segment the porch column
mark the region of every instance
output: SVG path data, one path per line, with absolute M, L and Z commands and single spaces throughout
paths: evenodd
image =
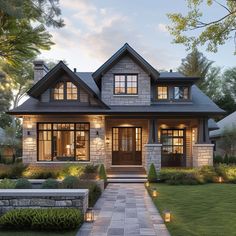
M 206 165 L 212 166 L 213 164 L 213 152 L 214 144 L 211 144 L 209 140 L 208 120 L 208 118 L 201 118 L 200 120 L 199 118 L 198 137 L 198 142 L 197 144 L 193 144 L 193 167 L 200 167 Z
M 157 124 L 157 120 L 155 119 L 149 119 L 149 126 L 148 124 L 149 130 L 149 134 L 148 143 L 158 143 L 158 135 Z
M 152 119 L 149 119 L 149 126 L 148 124 L 149 129 L 148 144 L 147 144 L 144 146 L 145 150 L 145 167 L 146 171 L 148 171 L 150 167 L 151 164 L 153 163 L 156 169 L 156 171 L 159 171 L 161 168 L 161 152 L 162 144 L 160 144 L 159 145 L 158 140 L 157 119 Z

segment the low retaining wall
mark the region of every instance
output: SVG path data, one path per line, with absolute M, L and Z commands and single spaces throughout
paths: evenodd
M 0 215 L 12 209 L 21 208 L 46 208 L 50 207 L 55 208 L 64 208 L 62 207 L 71 208 L 78 208 L 85 212 L 88 207 L 88 189 L 0 189 Z

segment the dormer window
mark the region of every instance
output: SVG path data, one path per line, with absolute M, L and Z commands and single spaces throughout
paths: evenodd
M 114 78 L 114 94 L 117 95 L 136 95 L 138 92 L 138 80 L 137 75 L 133 75 L 130 74 L 126 75 L 115 75 Z
M 54 100 L 77 100 L 78 98 L 78 89 L 76 85 L 71 82 L 58 82 L 53 89 L 53 96 L 52 96 Z
M 168 87 L 166 86 L 158 86 L 157 89 L 157 99 L 160 100 L 167 100 L 168 98 Z
M 174 87 L 174 99 L 178 100 L 182 100 L 189 99 L 189 87 L 183 86 L 178 86 Z

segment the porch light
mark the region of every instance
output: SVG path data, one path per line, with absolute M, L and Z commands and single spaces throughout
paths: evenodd
M 223 177 L 221 176 L 218 177 L 218 182 L 221 183 L 223 183 Z
M 105 142 L 106 142 L 107 145 L 111 144 L 110 143 L 110 139 L 107 137 Z
M 100 132 L 96 131 L 96 137 L 99 137 L 99 133 Z
M 87 222 L 92 223 L 94 220 L 94 212 L 92 208 L 88 208 L 85 213 L 85 217 L 83 218 L 85 218 L 85 222 Z
M 148 180 L 145 184 L 146 187 L 150 187 L 150 184 Z
M 27 131 L 27 135 L 30 136 L 31 134 L 31 132 L 29 131 Z
M 158 196 L 158 192 L 156 188 L 155 187 L 152 191 L 152 197 L 156 198 Z
M 169 223 L 171 220 L 171 212 L 168 210 L 164 210 L 166 211 L 163 211 L 164 222 L 167 223 Z

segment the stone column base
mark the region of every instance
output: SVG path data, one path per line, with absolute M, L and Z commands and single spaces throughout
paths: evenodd
M 145 167 L 146 171 L 148 171 L 151 164 L 153 163 L 156 169 L 156 171 L 159 171 L 161 168 L 161 152 L 162 144 L 146 144 L 145 146 L 144 144 L 145 152 Z
M 213 166 L 213 152 L 214 144 L 194 144 L 193 147 L 193 167 L 199 167 L 207 165 L 209 166 Z

